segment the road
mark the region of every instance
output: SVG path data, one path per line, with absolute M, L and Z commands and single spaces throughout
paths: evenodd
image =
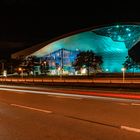
M 140 140 L 140 101 L 134 99 L 124 99 L 108 97 L 87 96 L 78 94 L 79 95 L 75 96 L 76 91 L 72 90 L 73 94 L 68 94 L 64 95 L 64 92 L 60 92 L 56 93 L 56 89 L 54 90 L 37 88 L 33 88 L 5 86 L 0 86 L 0 140 Z M 113 92 L 109 93 L 112 95 Z

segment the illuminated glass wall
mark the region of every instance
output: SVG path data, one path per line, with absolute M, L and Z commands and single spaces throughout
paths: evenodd
M 103 60 L 102 69 L 105 72 L 121 72 L 121 69 L 125 60 L 125 57 L 128 56 L 128 49 L 132 48 L 134 44 L 136 44 L 140 39 L 140 26 L 136 25 L 114 25 L 116 26 L 112 26 L 100 28 L 89 31 L 76 34 L 59 40 L 49 44 L 45 46 L 41 49 L 37 51 L 32 54 L 38 57 L 43 57 L 61 49 L 65 49 L 67 50 L 74 51 L 78 50 L 83 51 L 91 50 L 97 55 L 102 56 Z
M 73 61 L 74 63 L 76 56 L 77 58 L 77 54 L 80 52 L 78 50 L 74 51 L 64 49 L 60 49 L 44 56 L 43 57 L 42 59 L 49 62 L 49 68 L 50 72 L 52 72 L 54 74 L 60 74 L 60 70 L 63 70 L 63 73 L 70 74 L 74 74 L 75 72 L 74 68 L 72 67 Z

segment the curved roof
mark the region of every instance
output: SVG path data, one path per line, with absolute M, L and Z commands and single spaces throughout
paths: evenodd
M 47 54 L 52 52 L 58 49 L 64 48 L 71 49 L 82 47 L 84 45 L 90 46 L 89 48 L 87 47 L 85 48 L 92 49 L 93 45 L 90 44 L 95 44 L 99 46 L 105 43 L 108 44 L 107 46 L 115 44 L 124 43 L 126 47 L 127 48 L 129 49 L 138 42 L 139 42 L 140 38 L 140 25 L 137 23 L 134 24 L 130 23 L 125 24 L 119 23 L 121 24 L 113 24 L 113 25 L 93 27 L 84 29 L 64 35 L 49 41 L 50 42 L 44 42 L 41 49 L 39 47 L 39 50 L 33 53 L 32 54 L 40 57 Z M 117 45 L 115 48 L 117 49 Z M 100 46 L 99 49 L 97 50 L 100 50 Z M 107 41 L 110 40 L 110 42 Z M 111 42 L 112 39 L 112 44 Z

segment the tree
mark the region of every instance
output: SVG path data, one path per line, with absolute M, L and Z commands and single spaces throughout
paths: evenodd
M 40 63 L 40 59 L 38 57 L 34 56 L 30 56 L 25 59 L 24 60 L 22 64 L 22 67 L 24 67 L 26 73 L 29 75 L 29 74 L 32 70 L 34 76 L 35 66 L 40 66 L 41 64 Z
M 89 76 L 90 72 L 90 68 L 94 68 L 92 69 L 97 70 L 100 66 L 102 63 L 102 57 L 100 56 L 96 56 L 94 52 L 92 51 L 84 51 L 80 52 L 77 56 L 77 58 L 76 58 L 74 63 L 73 64 L 73 65 L 75 69 L 75 70 L 79 70 L 83 67 L 86 67 L 87 69 L 87 73 Z
M 129 69 L 131 69 L 133 67 L 134 63 L 134 61 L 128 56 L 127 55 L 125 62 L 123 64 L 124 68 Z
M 93 62 L 93 67 L 95 71 L 100 70 L 101 70 L 101 64 L 103 63 L 102 58 L 101 56 L 95 56 Z
M 12 73 L 15 72 L 16 69 L 19 68 L 20 64 L 21 65 L 23 61 L 22 59 L 9 59 L 8 61 L 7 59 L 6 65 L 7 71 L 8 73 Z
M 129 56 L 132 60 L 138 64 L 139 62 L 140 64 L 140 53 L 139 55 L 140 49 L 140 42 L 139 42 L 133 46 L 128 52 Z
M 0 60 L 1 68 L 1 72 L 3 72 L 3 70 L 7 70 L 7 73 L 11 73 L 11 74 L 15 72 L 16 70 L 20 65 L 21 63 L 22 65 L 23 60 L 19 59 L 6 59 L 8 60 L 4 59 L 2 59 Z
M 43 73 L 47 74 L 49 71 L 49 65 L 48 61 L 42 61 L 40 67 L 41 73 Z
M 139 62 L 135 62 L 130 56 L 127 56 L 125 61 L 123 65 L 127 70 L 132 69 L 133 69 L 133 74 L 134 72 L 135 67 L 136 69 L 140 68 L 140 63 Z

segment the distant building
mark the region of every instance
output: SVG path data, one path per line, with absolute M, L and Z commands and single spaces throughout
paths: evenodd
M 55 74 L 59 72 L 55 70 L 55 69 L 60 67 L 63 68 L 64 72 L 72 73 L 73 71 L 72 63 L 75 59 L 79 51 L 84 51 L 91 50 L 97 55 L 102 56 L 103 60 L 102 69 L 103 72 L 107 72 L 114 73 L 122 72 L 121 70 L 125 61 L 125 60 L 128 55 L 128 50 L 129 50 L 136 44 L 140 41 L 140 25 L 134 24 L 117 24 L 119 25 L 105 26 L 107 27 L 92 28 L 78 32 L 71 34 L 65 36 L 55 40 L 49 42 L 45 42 L 41 44 L 37 45 L 25 50 L 12 54 L 12 58 L 17 58 L 21 56 L 27 57 L 28 56 L 35 56 L 40 58 L 43 60 L 49 60 L 49 62 L 50 70 Z M 131 73 L 131 70 L 127 71 Z M 63 55 L 62 53 L 63 50 Z M 140 71 L 139 69 L 138 72 Z

